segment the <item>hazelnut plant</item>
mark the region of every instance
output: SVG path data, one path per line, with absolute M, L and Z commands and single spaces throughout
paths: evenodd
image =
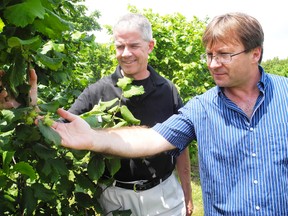
M 87 151 L 78 151 L 66 149 L 60 146 L 61 140 L 60 136 L 50 127 L 54 120 L 47 114 L 40 120 L 37 127 L 33 123 L 39 114 L 36 107 L 27 107 L 10 110 L 2 110 L 0 113 L 2 117 L 1 122 L 1 149 L 2 159 L 0 173 L 0 210 L 1 215 L 76 215 L 94 215 L 101 214 L 102 210 L 98 203 L 97 198 L 102 192 L 98 184 L 106 168 L 112 176 L 120 169 L 120 162 L 118 158 L 108 157 Z M 133 96 L 143 94 L 144 90 L 142 86 L 135 86 L 131 84 L 132 79 L 124 77 L 118 81 L 117 85 L 122 89 L 122 94 L 121 98 L 116 98 L 110 101 L 101 101 L 90 111 L 80 116 L 85 120 L 94 128 L 119 127 L 127 125 L 139 125 L 140 121 L 134 117 L 127 107 L 121 104 L 122 97 L 129 98 Z M 130 210 L 125 211 L 118 211 L 116 215 L 130 215 Z M 112 178 L 107 181 L 101 183 L 108 183 L 114 180 Z
M 97 184 L 104 170 L 108 169 L 112 176 L 119 168 L 120 164 L 118 159 L 110 158 L 84 151 L 76 151 L 65 149 L 60 146 L 60 138 L 56 132 L 49 127 L 52 120 L 58 118 L 54 114 L 58 107 L 68 106 L 71 102 L 88 83 L 92 81 L 89 77 L 99 77 L 98 74 L 91 74 L 83 73 L 83 71 L 97 71 L 106 64 L 111 66 L 110 61 L 100 61 L 90 69 L 87 63 L 97 50 L 101 51 L 101 56 L 108 58 L 104 48 L 93 43 L 94 37 L 89 35 L 84 31 L 97 30 L 97 24 L 93 18 L 85 16 L 85 9 L 81 4 L 81 0 L 2 0 L 0 4 L 0 69 L 5 71 L 5 75 L 1 79 L 2 83 L 1 90 L 5 88 L 22 106 L 16 109 L 0 110 L 0 215 L 94 215 L 101 214 L 101 209 L 97 201 L 97 196 L 102 193 Z M 37 107 L 29 106 L 29 70 L 31 66 L 37 71 L 39 95 Z M 111 112 L 111 122 L 116 121 L 115 126 L 122 121 L 129 123 L 129 112 L 122 107 L 120 101 L 112 106 L 120 107 L 114 111 L 123 112 L 126 120 Z M 110 121 L 104 116 L 105 110 L 102 105 L 96 119 L 103 115 L 102 122 L 93 124 L 102 127 Z M 33 121 L 38 115 L 45 116 L 37 127 Z M 92 122 L 94 113 L 86 113 L 82 117 Z

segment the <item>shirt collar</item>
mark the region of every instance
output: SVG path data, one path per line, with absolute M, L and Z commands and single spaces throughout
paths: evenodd
M 165 83 L 165 79 L 162 78 L 154 69 L 154 68 L 149 65 L 148 64 L 147 69 L 148 69 L 150 73 L 150 77 L 154 85 L 160 85 L 164 83 Z M 121 69 L 120 65 L 118 65 L 115 71 L 111 76 L 112 76 L 112 79 L 114 86 L 117 86 L 118 79 L 123 77 L 122 72 L 121 74 Z

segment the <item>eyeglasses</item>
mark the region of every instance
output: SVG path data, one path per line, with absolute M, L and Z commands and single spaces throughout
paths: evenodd
M 235 56 L 236 56 L 245 52 L 249 51 L 251 49 L 247 49 L 240 52 L 232 54 L 234 53 L 220 53 L 213 56 L 212 54 L 208 54 L 206 53 L 201 55 L 201 59 L 202 61 L 206 61 L 208 65 L 210 65 L 214 57 L 214 60 L 218 63 L 227 64 L 231 62 L 232 61 L 232 57 Z

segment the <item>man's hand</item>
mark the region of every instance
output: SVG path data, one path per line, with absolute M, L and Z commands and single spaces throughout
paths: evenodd
M 186 203 L 186 216 L 188 216 L 192 215 L 194 208 L 192 199 L 187 202 L 189 203 Z
M 61 145 L 65 147 L 70 148 L 77 150 L 91 150 L 93 146 L 93 140 L 91 134 L 92 129 L 88 123 L 80 117 L 62 109 L 58 109 L 57 112 L 61 117 L 69 121 L 71 123 L 66 123 L 54 122 L 51 127 L 57 132 L 58 132 L 62 139 Z
M 7 109 L 16 108 L 21 105 L 13 98 L 9 97 L 7 92 L 5 88 L 2 85 L 2 81 L 1 79 L 4 74 L 4 71 L 0 70 L 0 91 L 1 89 L 0 94 L 0 110 L 3 109 Z
M 3 109 L 10 109 L 19 107 L 21 104 L 17 102 L 15 98 L 14 98 L 9 95 L 8 94 L 6 90 L 2 85 L 2 81 L 1 78 L 4 74 L 5 72 L 2 70 L 0 70 L 0 110 Z M 36 106 L 37 104 L 37 77 L 36 73 L 34 69 L 30 69 L 30 78 L 29 83 L 31 87 L 29 94 L 30 99 L 29 102 L 29 106 Z

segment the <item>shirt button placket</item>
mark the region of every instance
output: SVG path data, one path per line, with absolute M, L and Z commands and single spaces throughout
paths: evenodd
M 256 153 L 256 152 L 252 152 L 251 154 L 252 158 L 256 159 L 257 154 Z M 255 177 L 253 180 L 253 183 L 255 186 L 258 185 L 258 181 Z M 260 211 L 260 209 L 261 209 L 259 205 L 256 205 L 255 207 L 256 211 Z M 252 128 L 251 126 L 249 129 L 250 132 L 253 132 L 254 130 L 253 126 Z M 255 149 L 253 150 L 255 151 Z M 256 162 L 255 160 L 254 162 Z

